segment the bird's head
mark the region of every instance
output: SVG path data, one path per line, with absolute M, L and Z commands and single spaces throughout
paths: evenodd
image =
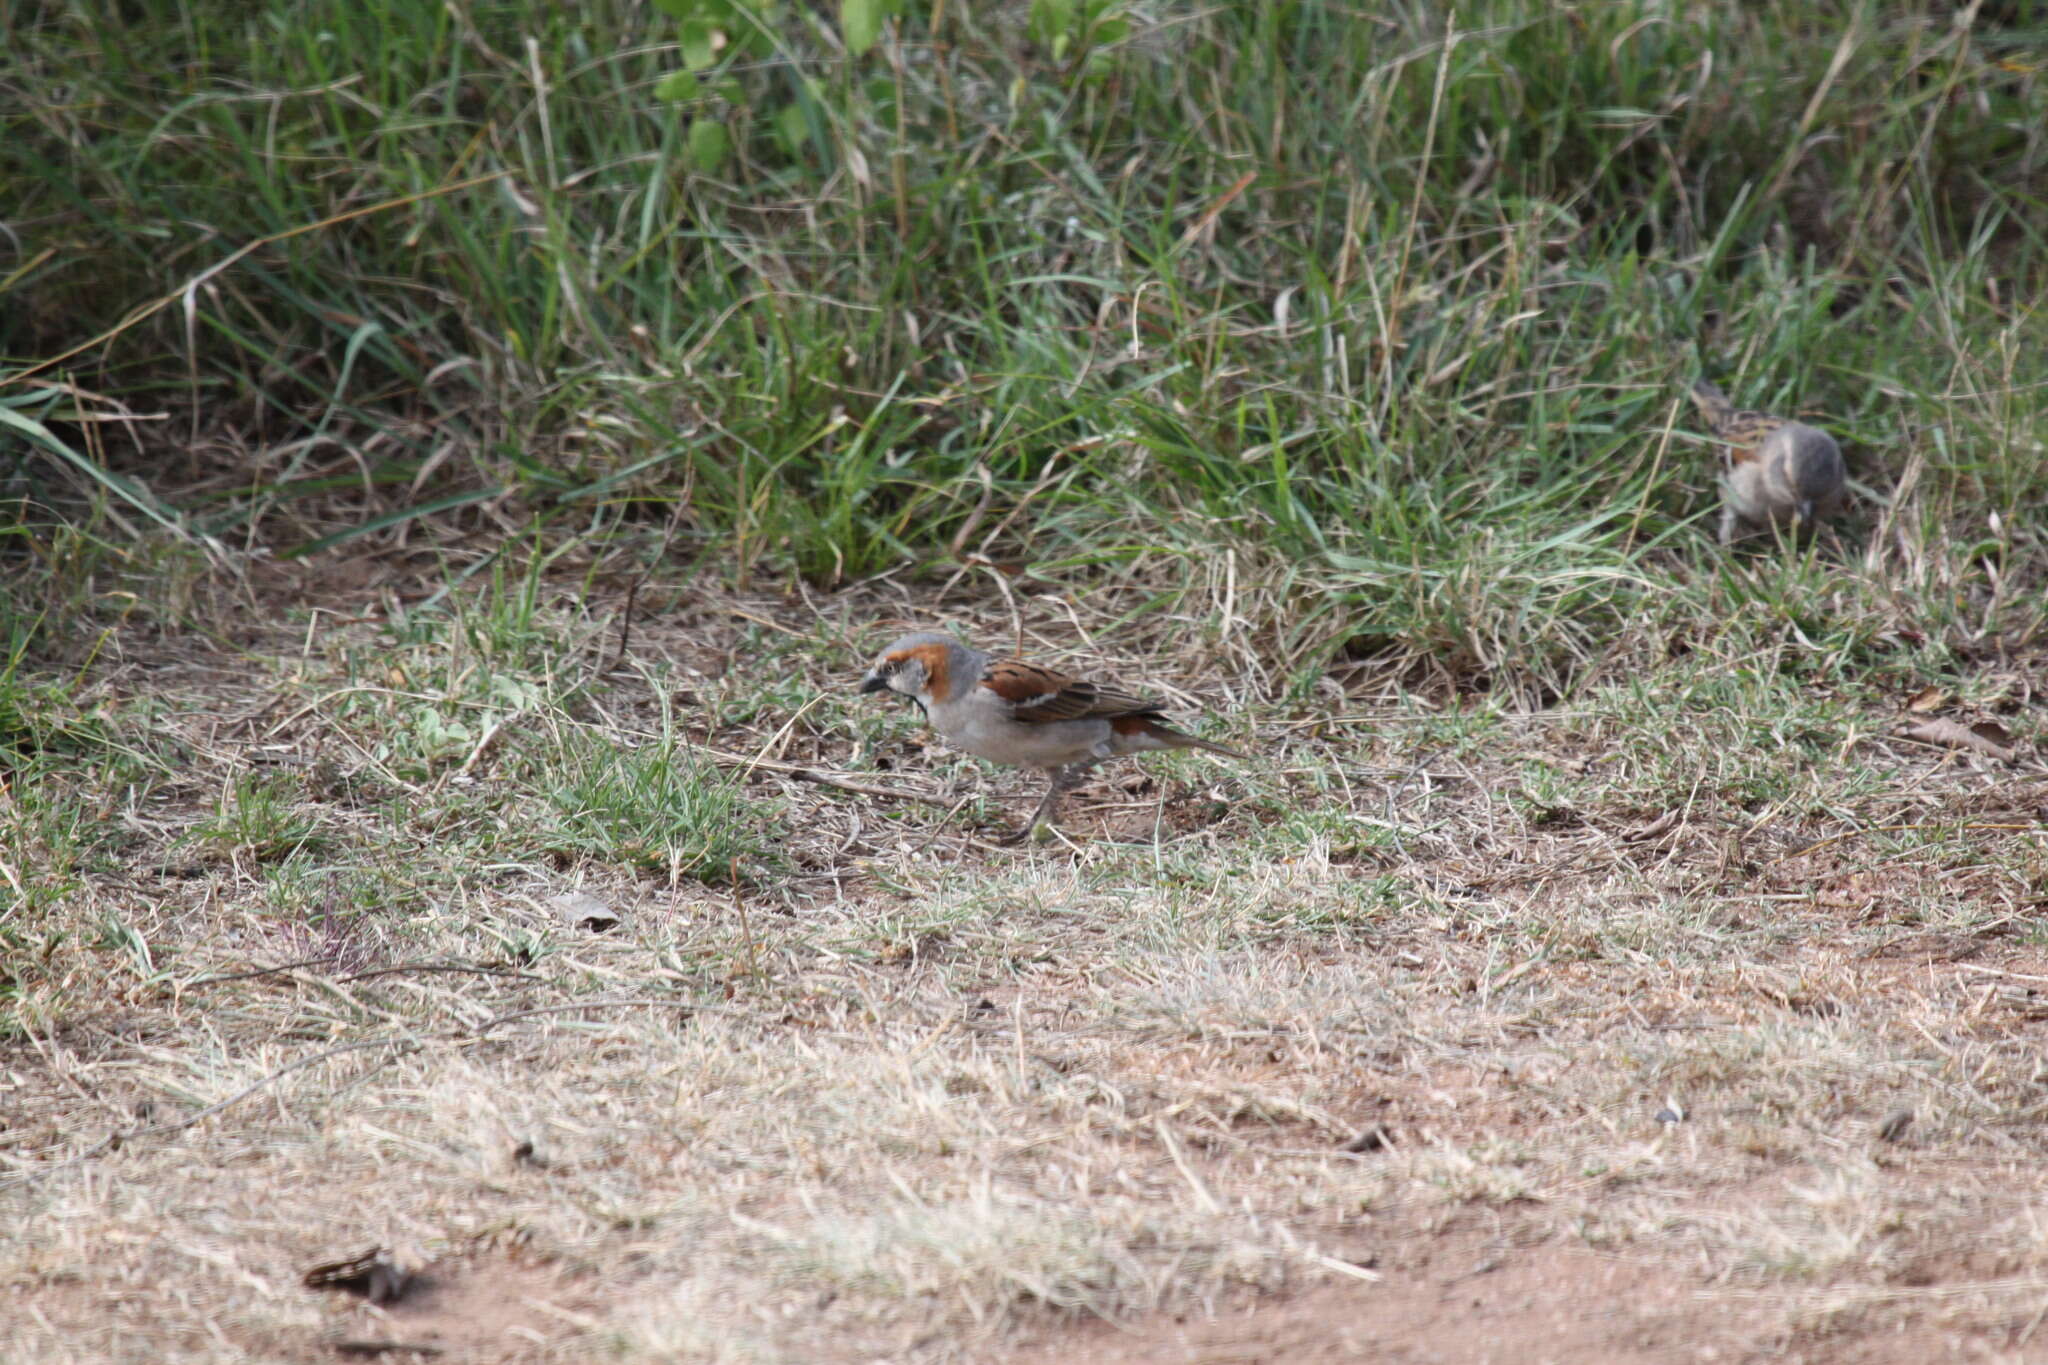
M 932 700 L 949 700 L 956 685 L 967 680 L 975 655 L 948 636 L 932 632 L 919 632 L 904 636 L 882 651 L 862 680 L 859 690 L 864 694 L 893 691 L 928 705 Z

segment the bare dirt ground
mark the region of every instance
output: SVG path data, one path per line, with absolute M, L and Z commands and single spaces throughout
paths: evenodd
M 1965 695 L 1802 693 L 1768 661 L 1679 661 L 1528 715 L 1345 676 L 1279 677 L 1232 634 L 1109 596 L 878 584 L 830 599 L 672 584 L 646 589 L 621 653 L 622 587 L 569 581 L 471 594 L 443 627 L 420 625 L 419 588 L 368 570 L 275 586 L 209 632 L 117 636 L 81 674 L 76 712 L 148 760 L 149 779 L 11 787 L 10 879 L 60 888 L 14 950 L 0 1063 L 0 1259 L 13 1361 L 924 1361 L 2016 1361 L 2048 1358 L 2047 961 L 2048 783 L 2025 747 L 2042 720 L 2024 661 L 1989 661 Z M 1038 789 L 934 748 L 909 715 L 850 694 L 866 652 L 906 622 L 940 622 L 1208 710 L 1205 732 L 1260 751 L 1247 766 L 1184 756 L 1106 769 L 1073 804 L 1064 841 L 1011 850 L 990 841 Z M 590 808 L 669 811 L 684 797 L 632 798 L 610 764 L 669 737 L 739 792 L 737 852 L 684 859 L 626 823 L 591 834 Z M 1995 718 L 2022 742 L 2017 763 L 1899 739 L 1913 698 L 1924 712 Z M 378 1245 L 419 1278 L 389 1304 L 300 1283 L 307 1268 Z M 602 930 L 566 921 L 551 899 L 572 890 L 598 897 L 619 919 Z

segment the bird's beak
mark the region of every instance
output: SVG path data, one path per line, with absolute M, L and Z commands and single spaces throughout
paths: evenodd
M 888 686 L 887 680 L 878 673 L 872 671 L 865 675 L 859 689 L 860 693 L 864 695 L 886 690 Z

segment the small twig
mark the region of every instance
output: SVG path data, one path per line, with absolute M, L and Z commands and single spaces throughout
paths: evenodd
M 1975 972 L 2005 977 L 2013 980 L 2043 983 L 2048 983 L 2048 976 L 2023 974 L 2000 968 L 1965 962 L 1954 963 L 1958 970 L 1969 972 Z
M 631 621 L 637 594 L 646 577 L 645 572 L 629 586 L 625 603 L 621 614 L 617 646 L 611 662 L 600 667 L 596 676 L 601 677 L 618 667 L 625 659 L 630 638 Z
M 1223 1211 L 1220 1203 L 1195 1171 L 1163 1117 L 1155 1114 L 1154 1126 L 1173 1163 L 1194 1194 L 1197 1203 L 1203 1211 L 1213 1215 Z
M 507 969 L 457 964 L 414 963 L 367 970 L 332 978 L 344 982 L 362 980 L 381 976 L 419 972 L 461 973 L 512 978 L 543 983 L 547 978 L 538 975 Z M 281 974 L 332 963 L 337 959 L 331 955 L 242 972 L 201 978 L 181 984 L 179 990 Z
M 947 798 L 857 781 L 834 773 L 774 759 L 738 755 L 700 745 L 691 745 L 692 749 L 721 765 L 746 769 L 760 769 L 856 793 L 942 806 L 949 804 Z
M 770 768 L 797 779 L 856 793 L 943 806 L 948 803 L 945 798 L 847 779 L 818 770 L 779 764 Z M 759 761 L 751 766 L 772 767 L 768 761 Z
M 825 701 L 830 694 L 820 691 L 784 722 L 761 748 L 759 754 L 747 762 L 747 771 L 742 774 L 742 780 L 751 775 L 752 770 L 763 762 L 769 750 L 783 743 L 793 731 L 795 726 L 809 710 Z
M 506 1023 L 525 1018 L 600 1008 L 659 1007 L 683 1009 L 692 1013 L 703 1012 L 723 1013 L 719 1008 L 693 1001 L 640 998 L 628 998 L 579 1002 L 559 1005 L 529 1008 L 500 1015 L 484 1022 L 471 1031 L 471 1036 L 480 1037 L 490 1030 Z
M 233 1095 L 183 1119 L 171 1123 L 148 1126 L 119 1136 L 119 1142 L 138 1137 L 173 1133 L 189 1128 L 253 1095 L 273 1082 L 291 1073 L 343 1054 L 383 1047 L 417 1047 L 419 1039 L 380 1039 L 341 1045 L 301 1059 L 269 1073 Z
M 412 973 L 463 973 L 515 979 L 534 982 L 546 982 L 548 978 L 535 974 L 508 969 L 454 964 L 431 964 L 419 963 L 372 969 L 339 977 L 340 981 L 354 981 L 389 975 Z
M 179 989 L 190 989 L 196 987 L 257 978 L 294 971 L 307 967 L 331 963 L 337 959 L 332 955 L 307 959 L 249 971 L 201 978 L 183 984 Z
M 1179 246 L 1185 248 L 1196 240 L 1231 203 L 1237 199 L 1256 177 L 1257 173 L 1255 169 L 1246 172 L 1207 208 L 1183 233 L 1179 241 Z
M 495 742 L 510 722 L 523 716 L 524 711 L 516 711 L 493 720 L 464 761 L 452 775 L 458 778 L 467 777 Z
M 724 614 L 732 616 L 796 638 L 808 641 L 809 637 L 806 632 L 790 627 L 766 617 L 732 606 L 723 607 Z
M 920 855 L 946 834 L 952 824 L 954 819 L 965 807 L 976 799 L 977 793 L 971 791 L 952 804 L 944 816 L 934 823 L 931 830 L 917 847 L 915 853 Z M 980 842 L 969 836 L 969 842 Z M 984 843 L 983 847 L 994 847 Z

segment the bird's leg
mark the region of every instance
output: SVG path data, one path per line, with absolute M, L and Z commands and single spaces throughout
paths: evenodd
M 1025 831 L 1027 837 L 1043 826 L 1050 824 L 1055 814 L 1060 800 L 1067 788 L 1066 780 L 1069 769 L 1063 767 L 1051 770 L 1048 775 L 1048 785 L 1044 796 L 1028 822 Z
M 1055 768 L 1048 771 L 1048 787 L 1037 808 L 1024 826 L 1002 837 L 999 842 L 1006 844 L 1022 843 L 1032 837 L 1039 828 L 1049 822 L 1056 808 L 1063 789 L 1062 779 L 1066 772 L 1067 768 Z
M 1091 759 L 1051 769 L 1046 793 L 1030 819 L 1022 829 L 1003 839 L 1007 843 L 1023 842 L 1051 823 L 1061 797 L 1080 784 L 1096 761 Z
M 1040 814 L 1034 818 L 1034 824 L 1049 823 L 1054 809 L 1060 797 L 1080 787 L 1085 781 L 1088 774 L 1100 760 L 1089 757 L 1054 771 L 1052 785 Z

